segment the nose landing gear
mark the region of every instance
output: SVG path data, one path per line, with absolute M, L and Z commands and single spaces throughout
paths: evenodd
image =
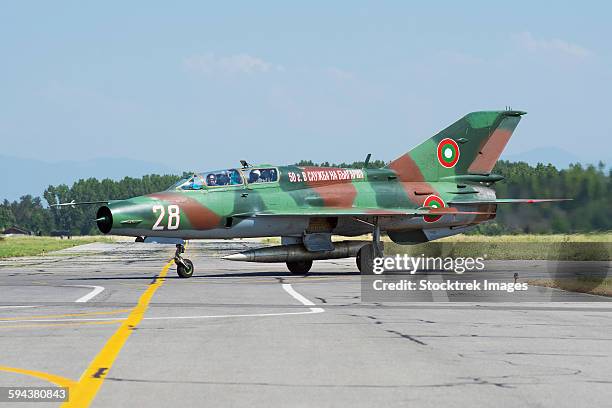
M 185 251 L 184 245 L 180 244 L 176 244 L 176 250 L 174 260 L 177 266 L 177 273 L 180 278 L 189 278 L 193 275 L 194 267 L 192 261 L 188 259 L 182 257 L 182 255 Z

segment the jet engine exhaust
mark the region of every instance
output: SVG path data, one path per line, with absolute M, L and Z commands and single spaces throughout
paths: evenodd
M 100 231 L 105 234 L 109 233 L 111 231 L 113 224 L 113 219 L 111 210 L 107 206 L 103 206 L 98 209 L 96 216 L 96 220 L 95 220 Z

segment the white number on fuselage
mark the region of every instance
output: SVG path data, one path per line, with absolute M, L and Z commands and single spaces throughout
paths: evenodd
M 170 230 L 175 230 L 179 228 L 180 222 L 180 209 L 178 205 L 173 204 L 167 207 L 168 218 L 167 229 Z M 160 213 L 155 223 L 152 228 L 152 230 L 164 230 L 164 226 L 159 224 L 163 223 L 162 222 L 166 213 L 166 209 L 161 205 L 156 205 L 152 207 L 153 214 Z
M 175 230 L 179 228 L 180 220 L 180 209 L 178 205 L 169 205 L 168 208 L 168 227 L 166 227 L 170 230 Z

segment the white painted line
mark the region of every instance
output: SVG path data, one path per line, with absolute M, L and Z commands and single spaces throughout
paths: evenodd
M 206 315 L 184 316 L 171 316 L 149 317 L 144 317 L 143 320 L 172 320 L 195 319 L 223 318 L 246 317 L 264 317 L 275 316 L 298 315 L 314 314 L 324 312 L 324 309 L 320 308 L 310 308 L 310 311 L 298 312 L 263 313 L 255 314 L 240 314 L 218 315 Z M 101 321 L 122 321 L 127 320 L 124 318 L 74 318 L 70 319 L 34 319 L 12 320 L 0 320 L 0 323 L 11 323 L 34 322 L 78 322 Z
M 297 315 L 303 315 L 307 314 L 320 313 L 325 310 L 318 308 L 310 308 L 310 311 L 298 312 L 293 312 L 271 313 L 249 314 L 242 314 L 220 315 L 211 315 L 189 316 L 179 316 L 157 317 L 146 317 L 142 320 L 164 320 L 187 319 L 195 319 L 218 318 L 243 317 L 265 317 L 274 316 Z
M 0 306 L 0 309 L 4 309 L 19 308 L 28 308 L 39 307 L 36 305 L 19 305 L 15 306 Z
M 143 320 L 167 320 L 190 319 L 230 318 L 241 317 L 260 317 L 313 314 L 325 312 L 324 308 L 316 307 L 309 307 L 309 311 L 299 312 L 262 313 L 252 314 L 211 315 L 181 316 L 144 317 Z M 75 322 L 98 321 L 122 321 L 126 318 L 74 318 L 72 319 L 35 319 L 13 320 L 4 320 L 0 319 L 0 323 L 35 322 Z M 316 306 L 314 303 L 293 289 L 292 284 L 282 284 L 283 289 L 295 299 L 306 306 Z M 94 297 L 97 293 L 93 294 L 95 290 L 86 296 Z M 100 293 L 104 288 L 98 286 L 94 288 L 101 288 Z
M 144 317 L 143 320 L 171 320 L 194 319 L 226 318 L 247 317 L 261 317 L 314 314 L 326 311 L 322 307 L 309 307 L 309 311 L 297 312 L 264 313 L 250 314 L 211 315 L 177 316 Z M 34 319 L 12 320 L 4 320 L 0 319 L 0 323 L 36 322 L 77 322 L 100 321 L 122 321 L 126 318 L 73 318 L 71 319 Z M 292 284 L 282 284 L 283 289 L 290 295 L 301 303 L 306 306 L 316 306 L 314 303 L 293 289 Z M 87 295 L 77 301 L 85 302 L 104 290 L 104 288 L 99 286 L 76 286 L 79 287 L 94 287 L 95 289 Z
M 290 295 L 301 303 L 306 306 L 315 306 L 315 303 L 314 303 L 293 289 L 292 285 L 290 284 L 282 284 L 283 289 Z M 323 308 L 314 307 L 316 308 L 311 307 L 310 310 L 314 313 L 318 313 L 325 312 Z
M 303 296 L 293 289 L 292 285 L 290 284 L 282 284 L 283 289 L 290 295 L 304 305 L 309 306 L 314 306 L 315 304 L 311 301 Z
M 79 299 L 75 300 L 76 303 L 84 303 L 90 300 L 94 297 L 101 293 L 105 288 L 101 286 L 83 285 L 70 285 L 70 287 L 76 287 L 93 288 L 93 290 L 86 295 L 79 298 Z

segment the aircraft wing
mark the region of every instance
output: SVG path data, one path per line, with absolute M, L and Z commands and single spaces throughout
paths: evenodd
M 295 210 L 266 211 L 251 213 L 237 214 L 236 217 L 263 217 L 286 216 L 304 217 L 318 216 L 322 217 L 327 216 L 345 216 L 349 217 L 366 216 L 413 216 L 436 215 L 446 215 L 450 214 L 457 215 L 491 215 L 491 212 L 471 211 L 460 211 L 454 207 L 432 208 L 424 207 L 426 208 L 408 209 L 389 209 L 367 208 L 330 208 Z
M 552 202 L 569 201 L 574 199 L 568 198 L 562 198 L 540 199 L 528 198 L 520 199 L 522 198 L 516 199 L 504 198 L 502 199 L 495 199 L 473 200 L 461 200 L 451 201 L 448 203 L 457 205 L 458 204 L 500 204 L 523 203 L 533 203 Z

